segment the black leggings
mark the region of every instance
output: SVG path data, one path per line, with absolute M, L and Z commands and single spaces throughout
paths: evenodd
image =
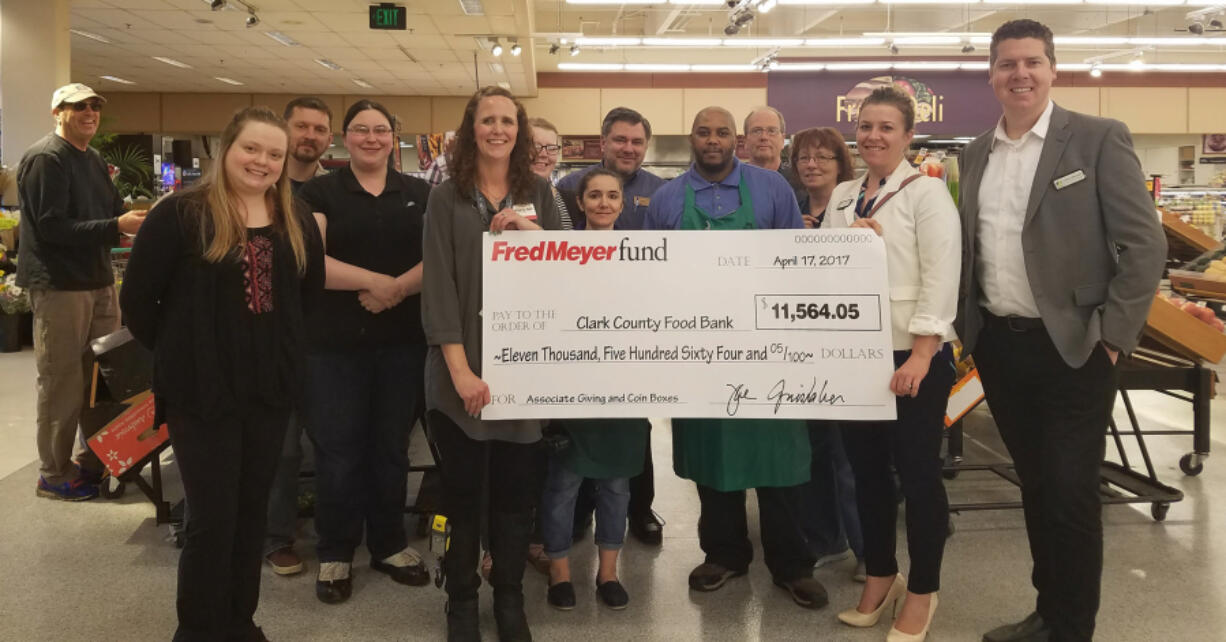
M 451 526 L 451 545 L 447 559 L 461 561 L 462 569 L 448 564 L 447 590 L 452 599 L 469 599 L 475 596 L 479 582 L 476 575 L 479 535 L 483 516 L 482 505 L 484 492 L 488 488 L 488 518 L 491 540 L 496 540 L 500 535 L 494 527 L 498 515 L 529 513 L 539 499 L 537 443 L 523 444 L 496 440 L 480 441 L 471 439 L 445 414 L 433 410 L 427 413 L 428 431 L 440 455 L 439 468 L 443 485 L 443 512 Z M 523 553 L 514 560 L 523 566 Z
M 885 577 L 897 574 L 896 541 L 897 506 L 892 468 L 897 471 L 906 503 L 907 542 L 911 566 L 907 589 L 913 593 L 926 594 L 939 590 L 941 564 L 948 525 L 948 502 L 941 474 L 940 448 L 948 397 L 955 376 L 949 351 L 947 346 L 934 356 L 916 397 L 897 397 L 897 420 L 882 422 L 843 422 L 844 445 L 855 476 L 857 503 L 863 534 L 866 571 L 869 576 Z M 895 351 L 895 362 L 898 367 L 910 356 L 910 351 Z

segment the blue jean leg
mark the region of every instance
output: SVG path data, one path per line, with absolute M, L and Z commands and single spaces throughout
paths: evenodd
M 264 550 L 265 555 L 293 545 L 298 513 L 298 480 L 303 454 L 301 440 L 303 432 L 302 423 L 298 415 L 293 415 L 290 419 L 289 425 L 278 462 L 268 503 L 268 517 Z
M 552 559 L 565 558 L 568 554 L 572 540 L 575 503 L 583 479 L 560 464 L 555 456 L 548 459 L 548 469 L 537 514 L 541 527 L 545 552 Z
M 575 503 L 583 478 L 560 464 L 557 458 L 551 456 L 538 514 L 542 529 L 545 551 L 550 558 L 557 559 L 567 557 L 572 540 Z M 593 479 L 596 487 L 596 525 L 595 542 L 601 550 L 619 550 L 624 544 L 628 508 L 630 500 L 630 478 Z
M 630 495 L 630 478 L 609 478 L 594 480 L 596 485 L 596 511 L 595 542 L 600 550 L 619 550 L 624 544 Z
M 319 538 L 317 552 L 320 562 L 351 562 L 355 550 L 362 540 L 364 515 L 369 498 L 366 493 L 368 474 L 365 457 L 370 448 L 371 405 L 369 399 L 373 376 L 367 360 L 349 352 L 313 354 L 306 355 L 307 389 L 303 404 L 303 416 L 316 453 L 316 476 L 317 494 L 315 523 Z

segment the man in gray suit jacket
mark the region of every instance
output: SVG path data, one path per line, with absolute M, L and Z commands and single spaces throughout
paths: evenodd
M 1035 612 L 1019 623 L 1000 627 L 983 636 L 987 642 L 1092 639 L 1099 600 L 1103 550 L 1099 468 L 1105 449 L 1105 432 L 1117 390 L 1116 358 L 1135 349 L 1166 258 L 1166 242 L 1125 124 L 1072 112 L 1054 105 L 1047 95 L 1056 76 L 1052 31 L 1031 19 L 1003 24 L 993 35 L 990 52 L 990 83 L 1004 110 L 998 127 L 972 141 L 962 156 L 963 271 L 956 331 L 977 363 L 988 403 L 1021 481 L 1025 517 L 1033 561 L 1032 581 L 1038 592 Z

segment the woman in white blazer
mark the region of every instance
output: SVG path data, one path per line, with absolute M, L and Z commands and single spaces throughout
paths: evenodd
M 846 424 L 843 439 L 854 473 L 864 540 L 867 580 L 858 606 L 839 613 L 839 620 L 852 626 L 873 627 L 887 608 L 906 595 L 887 637 L 888 642 L 924 640 L 937 604 L 940 568 L 947 528 L 948 504 L 941 476 L 940 446 L 947 400 L 955 376 L 949 342 L 953 337 L 961 259 L 961 230 L 956 208 L 942 180 L 921 175 L 904 157 L 914 135 L 914 101 L 896 86 L 878 88 L 861 104 L 857 124 L 857 150 L 869 168 L 865 176 L 836 186 L 822 227 L 872 227 L 885 241 L 896 371 L 888 384 L 897 397 L 897 421 Z M 909 582 L 900 573 L 895 555 L 897 507 L 891 467 L 898 472 L 906 502 L 907 541 L 911 563 Z

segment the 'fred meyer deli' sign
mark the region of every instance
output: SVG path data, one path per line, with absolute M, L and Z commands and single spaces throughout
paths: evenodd
M 986 73 L 977 71 L 908 72 L 896 75 L 883 74 L 866 77 L 864 72 L 772 72 L 767 75 L 768 103 L 781 111 L 788 123 L 790 132 L 813 126 L 832 126 L 851 136 L 861 102 L 877 87 L 893 84 L 916 99 L 916 128 L 918 133 L 934 135 L 976 135 L 994 127 L 1000 116 L 1000 108 L 988 84 Z

